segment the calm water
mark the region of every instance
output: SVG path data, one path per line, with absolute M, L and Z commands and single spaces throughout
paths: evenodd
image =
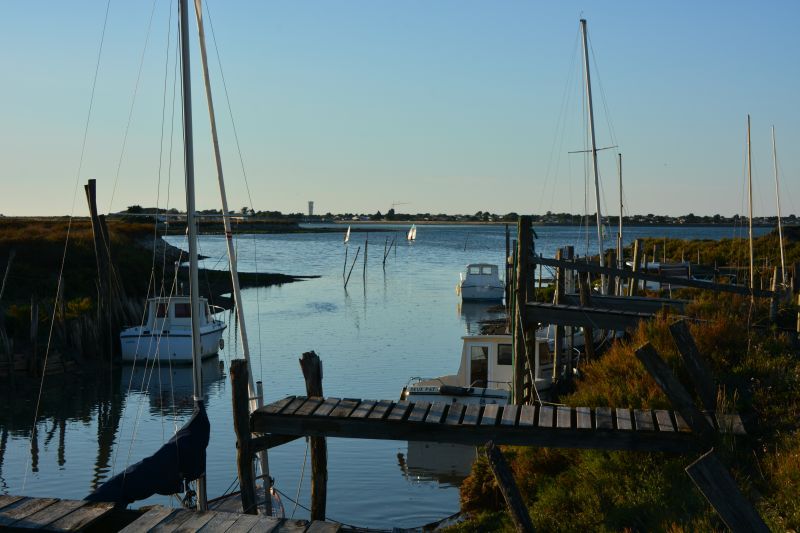
M 418 226 L 417 242 L 405 242 L 406 226 L 370 228 L 367 276 L 362 276 L 365 233 L 353 232 L 348 250 L 350 262 L 358 247 L 362 247 L 346 291 L 342 279 L 344 252 L 341 233 L 239 236 L 237 243 L 241 270 L 322 276 L 317 279 L 263 289 L 247 289 L 243 295 L 255 375 L 263 381 L 267 402 L 306 390 L 297 360 L 304 351 L 315 350 L 324 365 L 324 391 L 327 396 L 395 399 L 411 376 L 432 377 L 455 372 L 460 355 L 461 337 L 487 314 L 484 306 L 461 308 L 455 290 L 459 271 L 469 262 L 501 263 L 506 245 L 503 226 Z M 109 373 L 72 378 L 46 378 L 37 424 L 33 425 L 37 388 L 2 391 L 4 408 L 0 416 L 0 492 L 78 498 L 84 497 L 98 483 L 156 450 L 188 417 L 191 410 L 191 370 L 162 368 L 151 372 L 128 367 Z M 407 447 L 405 442 L 329 439 L 328 515 L 331 519 L 362 526 L 419 526 L 458 511 L 457 481 L 446 466 L 439 472 L 423 472 L 406 463 Z M 233 323 L 229 320 L 225 347 L 218 359 L 204 363 L 204 392 L 212 425 L 207 467 L 210 498 L 222 494 L 235 482 L 235 451 L 227 370 L 231 358 L 240 352 Z M 308 507 L 310 464 L 304 470 L 305 440 L 299 440 L 270 451 L 271 473 L 284 497 L 287 517 L 292 513 L 299 486 L 299 503 Z M 581 256 L 587 251 L 585 231 L 574 227 L 538 227 L 537 251 L 551 257 L 557 247 L 572 244 Z M 630 228 L 625 240 L 643 236 L 715 239 L 740 235 L 731 228 L 664 228 Z M 204 235 L 199 246 L 209 268 L 221 268 L 226 264 L 224 238 Z M 382 268 L 384 242 L 397 236 L 397 245 Z M 309 513 L 298 506 L 293 516 L 306 519 Z M 159 497 L 147 501 L 170 505 L 169 498 Z M 183 246 L 181 239 L 173 237 L 172 244 Z

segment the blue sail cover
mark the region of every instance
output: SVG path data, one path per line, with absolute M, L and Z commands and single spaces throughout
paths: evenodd
M 210 426 L 203 402 L 197 402 L 192 417 L 177 433 L 154 454 L 133 465 L 111 478 L 84 499 L 91 501 L 113 502 L 120 506 L 125 506 L 135 501 L 145 499 L 155 494 L 168 495 L 183 492 L 186 482 L 197 479 L 205 473 L 206 451 L 210 435 Z

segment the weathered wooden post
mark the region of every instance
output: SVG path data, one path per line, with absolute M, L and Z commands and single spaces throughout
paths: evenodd
M 517 531 L 526 533 L 535 531 L 533 527 L 527 508 L 524 503 L 514 480 L 512 472 L 500 450 L 496 447 L 491 440 L 485 445 L 485 453 L 497 484 L 505 500 L 510 515 Z
M 514 365 L 514 384 L 513 391 L 515 404 L 521 404 L 523 400 L 523 394 L 526 358 L 525 319 L 525 306 L 527 302 L 529 279 L 531 277 L 530 266 L 531 222 L 531 216 L 523 215 L 518 219 L 515 291 L 514 297 L 515 303 L 514 315 L 515 319 L 515 325 L 513 329 Z
M 311 520 L 325 520 L 326 510 L 327 480 L 327 449 L 325 437 L 310 437 L 310 450 L 312 469 L 311 496 Z M 314 351 L 303 353 L 299 361 L 306 385 L 307 397 L 323 397 L 322 379 L 323 375 L 321 359 Z
M 564 326 L 556 326 L 554 339 L 553 362 L 553 381 L 557 380 L 562 357 L 562 347 L 564 336 Z M 564 290 L 564 269 L 560 265 L 556 270 L 556 278 L 555 303 L 559 304 L 563 302 Z M 556 260 L 562 260 L 562 249 L 556 250 Z
M 633 247 L 633 253 L 632 268 L 633 272 L 638 272 L 639 269 L 640 257 L 641 239 L 635 239 Z M 636 286 L 638 282 L 633 278 L 628 278 L 628 296 L 636 296 Z
M 583 275 L 579 274 L 578 278 L 579 282 L 580 303 L 582 307 L 588 307 L 591 305 L 589 275 L 588 273 L 585 279 Z M 595 358 L 593 339 L 594 341 L 593 328 L 589 327 L 583 327 L 584 341 L 584 351 L 587 361 Z M 608 264 L 612 265 L 616 263 L 610 261 Z M 611 280 L 608 285 L 612 285 Z
M 774 323 L 777 321 L 779 289 L 778 274 L 778 268 L 776 265 L 773 269 L 771 284 L 770 288 L 772 292 L 770 299 L 770 303 L 769 318 L 770 322 Z
M 38 303 L 34 294 L 31 296 L 30 317 L 30 332 L 31 354 L 28 366 L 29 375 L 38 375 L 40 370 L 38 358 L 38 323 L 39 314 Z
M 617 287 L 618 279 L 616 274 L 611 273 L 608 277 L 608 286 L 604 293 L 612 295 L 619 294 L 618 285 Z M 606 264 L 613 268 L 617 268 L 616 252 L 612 249 L 608 254 L 608 258 Z M 591 282 L 591 278 L 589 278 L 589 282 Z
M 365 249 L 365 253 L 363 261 L 363 271 L 362 275 L 363 279 L 366 279 L 367 264 L 368 250 L 368 233 L 367 231 L 364 248 Z
M 230 366 L 230 373 L 232 388 L 232 403 L 234 430 L 237 441 L 237 468 L 241 491 L 242 508 L 244 513 L 257 514 L 257 507 L 253 458 L 254 456 L 251 446 L 250 418 L 248 385 L 249 377 L 246 360 L 242 359 L 233 359 Z

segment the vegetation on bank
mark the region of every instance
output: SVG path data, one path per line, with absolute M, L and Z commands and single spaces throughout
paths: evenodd
M 800 346 L 795 331 L 798 307 L 784 301 L 776 324 L 769 324 L 769 301 L 750 302 L 749 297 L 683 289 L 672 295 L 693 300 L 686 310 L 698 348 L 707 361 L 718 386 L 718 411 L 736 410 L 742 417 L 749 434 L 738 437 L 720 434 L 713 446 L 747 496 L 773 531 L 795 531 L 800 529 Z M 510 464 L 536 529 L 546 531 L 723 531 L 727 529 L 683 470 L 698 456 L 678 454 L 504 447 L 503 451 Z M 580 366 L 574 389 L 556 400 L 570 406 L 605 406 L 639 408 L 670 408 L 669 401 L 635 356 L 635 349 L 650 341 L 688 390 L 693 391 L 667 326 L 678 317 L 666 313 L 644 324 L 623 341 L 614 343 L 603 355 Z M 461 509 L 471 518 L 451 531 L 514 530 L 486 460 L 481 455 L 461 487 Z M 694 241 L 666 240 L 667 259 L 679 260 L 681 253 L 694 257 L 699 249 L 703 262 L 747 264 L 747 241 Z M 756 240 L 755 253 L 761 264 L 779 262 L 777 235 L 771 234 Z M 787 265 L 800 261 L 800 235 L 791 231 L 787 236 Z M 645 251 L 659 246 L 658 261 L 665 240 L 646 240 Z

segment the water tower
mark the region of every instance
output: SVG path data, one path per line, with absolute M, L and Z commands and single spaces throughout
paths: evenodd
M 314 211 L 314 201 L 308 201 L 308 215 L 309 217 L 313 217 Z

